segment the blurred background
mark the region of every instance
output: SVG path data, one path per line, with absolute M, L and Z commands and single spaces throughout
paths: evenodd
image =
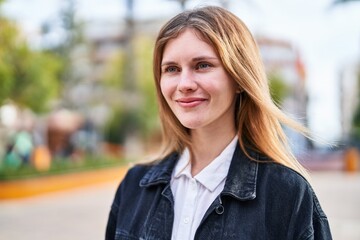
M 287 113 L 308 127 L 315 135 L 316 141 L 311 141 L 286 128 L 294 152 L 300 161 L 310 172 L 312 182 L 330 222 L 335 239 L 360 239 L 360 162 L 359 158 L 360 134 L 360 1 L 352 0 L 237 0 L 87 0 L 0 0 L 0 239 L 75 239 L 103 239 L 107 217 L 115 189 L 129 165 L 156 151 L 161 139 L 161 134 L 152 74 L 152 51 L 157 32 L 167 20 L 182 10 L 204 5 L 214 5 L 226 7 L 242 19 L 256 38 L 266 67 L 273 99 Z

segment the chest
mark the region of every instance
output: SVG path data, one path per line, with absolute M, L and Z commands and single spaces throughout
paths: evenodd
M 248 201 L 238 201 L 226 195 L 221 203 L 218 197 L 213 201 L 207 209 L 199 225 L 195 231 L 195 235 L 194 239 L 222 240 L 243 239 L 287 239 L 285 235 L 288 233 L 288 225 L 278 217 L 267 209 L 267 205 L 256 200 Z M 117 222 L 116 239 L 170 240 L 172 235 L 174 222 L 174 205 L 173 196 L 170 185 L 161 190 L 149 191 L 145 194 L 140 194 L 138 199 L 133 199 L 120 205 Z M 124 214 L 129 209 L 135 209 L 131 214 Z

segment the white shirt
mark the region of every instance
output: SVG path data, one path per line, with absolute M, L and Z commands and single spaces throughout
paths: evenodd
M 233 154 L 237 145 L 238 137 L 236 136 L 226 148 L 207 166 L 200 172 L 196 176 L 192 177 L 191 170 L 190 153 L 188 149 L 184 150 L 177 163 L 172 174 L 171 185 L 171 189 L 174 196 L 174 223 L 172 233 L 172 240 L 187 240 L 194 239 L 195 233 L 205 213 L 215 199 L 220 194 L 224 187 L 227 174 L 229 169 Z

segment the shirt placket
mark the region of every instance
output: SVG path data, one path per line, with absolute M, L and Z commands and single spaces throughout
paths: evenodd
M 181 216 L 181 219 L 179 223 L 178 234 L 178 239 L 190 239 L 195 212 L 197 205 L 197 200 L 198 188 L 196 180 L 194 178 L 190 178 L 192 179 L 189 179 L 185 198 Z

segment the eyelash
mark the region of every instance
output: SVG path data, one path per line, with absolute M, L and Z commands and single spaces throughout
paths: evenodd
M 202 62 L 198 63 L 195 67 L 196 70 L 206 69 L 207 68 L 212 67 L 212 65 L 208 63 L 204 62 Z M 171 73 L 179 71 L 179 68 L 175 66 L 170 66 L 166 67 L 163 71 L 164 72 Z M 172 69 L 175 71 L 170 71 Z
M 196 65 L 196 69 L 199 69 L 208 68 L 212 66 L 211 64 L 204 62 L 202 62 Z M 200 65 L 206 65 L 206 67 L 204 67 L 200 68 Z
M 178 67 L 172 66 L 168 66 L 170 67 L 166 67 L 164 70 L 164 72 L 167 72 L 172 73 L 177 71 L 178 69 Z M 174 69 L 176 71 L 170 71 L 170 69 Z

